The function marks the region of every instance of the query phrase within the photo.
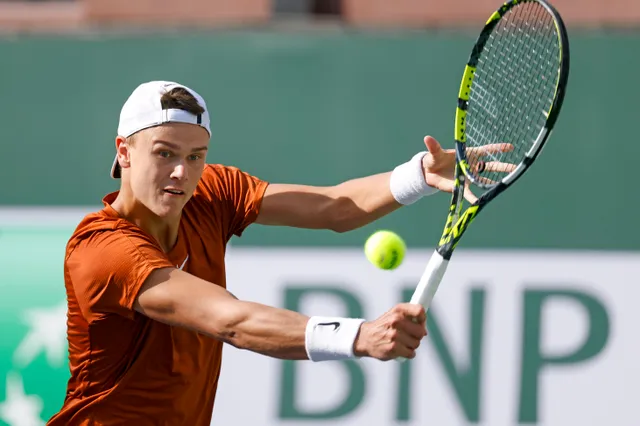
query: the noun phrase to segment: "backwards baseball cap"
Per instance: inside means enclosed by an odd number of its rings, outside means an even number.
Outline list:
[[[173,122],[194,124],[203,127],[211,135],[209,114],[204,100],[197,92],[179,83],[167,81],[152,81],[139,85],[131,94],[122,107],[119,120],[118,135],[124,137],[128,137],[141,130],[163,124]],[[201,114],[196,115],[180,109],[163,109],[161,103],[162,95],[176,88],[182,88],[191,93],[205,111]],[[121,169],[116,155],[111,171],[111,177],[116,179],[121,177]]]

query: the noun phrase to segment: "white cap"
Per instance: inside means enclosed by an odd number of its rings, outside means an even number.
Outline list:
[[[211,135],[209,114],[204,99],[195,91],[178,83],[167,81],[151,81],[140,85],[134,90],[122,107],[117,131],[119,136],[128,137],[141,130],[170,122],[188,123],[202,126]],[[162,95],[176,88],[183,88],[192,94],[204,109],[203,113],[198,115],[179,109],[162,109],[161,101]],[[116,156],[111,171],[111,178],[120,178],[122,173]]]

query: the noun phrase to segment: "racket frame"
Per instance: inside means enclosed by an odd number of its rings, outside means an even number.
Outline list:
[[[454,135],[456,156],[455,179],[449,210],[441,238],[422,275],[411,299],[410,303],[421,304],[428,310],[446,270],[454,250],[465,231],[485,205],[520,178],[538,156],[549,137],[561,110],[566,90],[570,66],[569,43],[565,24],[556,9],[544,0],[513,0],[504,4],[488,19],[473,48],[464,70],[458,96],[458,102],[456,110]],[[553,102],[546,115],[547,119],[536,140],[521,163],[498,183],[494,184],[461,214],[464,196],[466,180],[486,189],[487,185],[477,181],[474,177],[466,155],[466,119],[468,103],[479,58],[492,31],[503,16],[518,4],[535,2],[544,7],[553,18],[559,38],[559,59],[558,75]]]

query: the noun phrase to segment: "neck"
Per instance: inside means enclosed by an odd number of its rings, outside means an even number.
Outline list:
[[[180,216],[163,218],[156,215],[145,206],[133,197],[129,189],[123,185],[118,195],[111,206],[122,217],[138,226],[151,236],[158,242],[165,253],[167,253],[173,248],[177,241],[180,220]]]

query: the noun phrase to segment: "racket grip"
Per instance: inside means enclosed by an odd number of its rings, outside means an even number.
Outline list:
[[[436,251],[434,251],[427,265],[411,298],[410,303],[423,305],[423,306],[427,312],[442,279],[447,268],[449,261],[445,259]],[[407,360],[404,358],[396,358],[396,361],[401,362],[401,363]]]
[[[431,303],[448,266],[449,261],[443,258],[441,254],[436,251],[434,251],[427,265],[411,298],[410,303],[421,304],[427,312]]]

